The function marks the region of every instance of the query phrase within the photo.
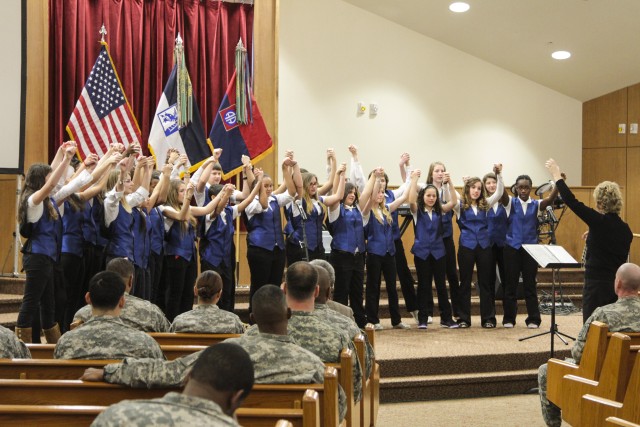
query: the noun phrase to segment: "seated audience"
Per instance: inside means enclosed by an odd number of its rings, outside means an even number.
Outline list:
[[[323,267],[328,273],[330,277],[330,287],[327,298],[326,303],[327,307],[347,317],[355,323],[355,318],[352,309],[348,306],[342,304],[333,300],[332,297],[333,290],[335,283],[335,270],[329,262],[322,259],[311,260],[311,264]]]
[[[27,347],[12,331],[0,325],[0,359],[4,358],[8,359],[19,358],[30,359],[31,355]]]
[[[163,425],[188,426],[239,426],[233,414],[252,389],[254,379],[252,363],[246,351],[237,345],[221,343],[204,350],[194,365],[184,389],[182,393],[171,392],[160,398],[149,400],[126,400],[111,406],[96,418],[91,426],[113,426],[117,425],[138,426]]]
[[[86,301],[92,306],[92,317],[79,327],[62,335],[54,350],[54,359],[122,359],[126,357],[164,359],[164,355],[156,341],[147,334],[127,326],[119,317],[121,310],[125,303],[124,294],[125,286],[120,276],[113,272],[105,271],[97,274],[90,280],[89,291],[86,295]]]
[[[317,270],[319,292],[315,299],[314,309],[317,314],[330,324],[332,324],[347,332],[352,338],[362,333],[355,321],[337,312],[330,309],[326,303],[328,301],[331,290],[331,282],[329,270],[334,268],[326,261],[317,259],[310,262]],[[375,356],[374,351],[367,339],[365,334],[362,334],[365,340],[365,377],[369,378]]]
[[[146,300],[130,295],[132,289],[134,284],[135,270],[133,264],[127,258],[114,258],[106,265],[106,271],[114,272],[120,276],[125,284],[125,304],[120,315],[121,320],[127,325],[135,329],[146,332],[165,332],[169,331],[170,325],[163,312],[154,304]],[[76,312],[73,319],[72,328],[76,327],[90,319],[92,315],[91,306],[87,305]]]
[[[571,351],[573,360],[576,364],[580,363],[590,324],[594,321],[602,322],[608,325],[610,332],[640,332],[640,298],[638,294],[640,290],[640,267],[631,263],[626,263],[618,268],[615,279],[614,286],[618,299],[615,303],[596,308],[584,324]],[[547,363],[539,367],[538,382],[542,413],[544,420],[548,426],[560,426],[562,422],[560,409],[547,399]]]
[[[220,275],[216,272],[212,270],[208,270],[201,273],[197,279],[194,288],[194,294],[198,299],[198,304],[196,308],[192,310],[181,314],[175,317],[170,329],[171,332],[204,333],[231,334],[240,334],[244,332],[244,327],[238,316],[228,311],[220,309],[217,304],[222,295],[223,287],[223,281]]]

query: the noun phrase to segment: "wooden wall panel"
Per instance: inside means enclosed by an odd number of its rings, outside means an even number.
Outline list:
[[[582,185],[589,186],[594,186],[605,180],[613,181],[617,182],[620,186],[626,186],[626,148],[592,149],[583,148],[582,167]]]
[[[632,86],[628,87],[628,102],[627,121],[629,128],[632,122],[640,126],[640,83]],[[627,147],[640,147],[640,133],[635,134],[631,134],[628,128],[627,139]]]
[[[626,134],[618,134],[618,124],[623,123],[627,123],[627,88],[622,89],[586,102],[583,105],[583,148],[626,147]]]
[[[634,233],[640,234],[640,203],[640,147],[631,147],[627,149],[627,188],[625,202],[626,220]],[[631,250],[631,261],[640,265],[640,238],[635,238]]]

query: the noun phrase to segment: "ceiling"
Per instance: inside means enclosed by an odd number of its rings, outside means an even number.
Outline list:
[[[640,0],[465,0],[472,8],[466,13],[452,13],[447,7],[453,0],[342,0],[365,10],[564,94],[580,101],[585,101],[624,87],[640,82]],[[568,50],[573,54],[570,59],[562,61],[553,60],[550,55],[555,50]]]

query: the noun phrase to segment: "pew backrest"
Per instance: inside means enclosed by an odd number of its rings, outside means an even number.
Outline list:
[[[148,334],[153,338],[161,345],[197,345],[208,346],[216,344],[230,338],[236,338],[242,336],[239,334],[212,334],[190,333],[174,333],[168,332],[166,333],[154,332]]]

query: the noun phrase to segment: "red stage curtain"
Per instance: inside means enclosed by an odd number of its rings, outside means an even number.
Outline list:
[[[108,32],[105,38],[125,92],[142,132],[142,147],[148,155],[147,140],[157,104],[173,65],[173,51],[175,38],[179,32],[184,41],[186,61],[206,132],[212,127],[213,120],[234,70],[235,46],[241,37],[251,56],[253,17],[253,6],[212,0],[49,0],[50,7],[49,110],[49,152],[51,159],[60,144],[68,139],[65,127],[99,51],[100,29],[103,22]]]

